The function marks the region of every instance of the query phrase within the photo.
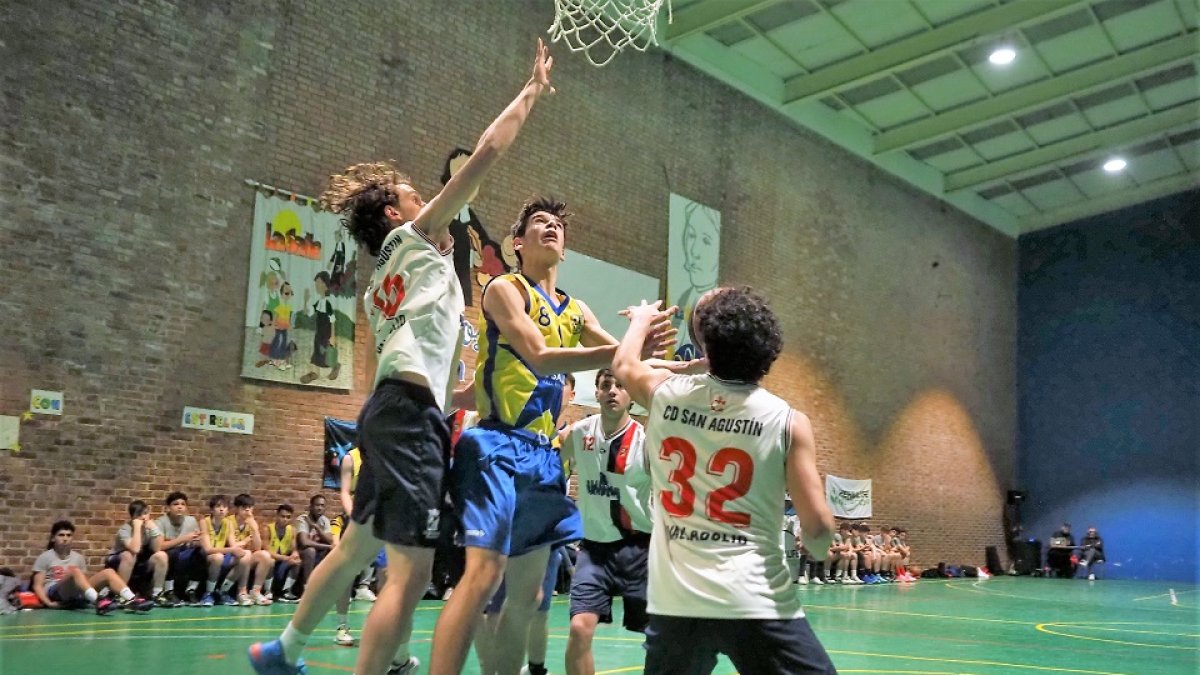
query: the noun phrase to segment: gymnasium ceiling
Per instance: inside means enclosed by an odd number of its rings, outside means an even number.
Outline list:
[[[673,22],[660,18],[659,44],[666,51],[912,184],[1012,236],[1200,186],[1200,34],[1197,27],[1198,0],[672,0]],[[1017,57],[1006,66],[994,65],[988,58],[1000,46],[1011,46]],[[1109,173],[1101,166],[1114,156],[1127,160],[1124,171]]]

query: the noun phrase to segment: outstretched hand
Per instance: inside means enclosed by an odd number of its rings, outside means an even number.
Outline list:
[[[544,43],[540,37],[537,42],[537,48],[530,83],[541,85],[541,92],[556,93],[556,89],[550,84],[549,76],[553,66],[553,57],[549,55],[548,47]]]
[[[678,331],[672,324],[672,319],[677,309],[675,306],[665,309],[660,309],[662,302],[646,303],[644,300],[641,304],[628,307],[619,313],[630,319],[631,323],[636,324],[640,323],[647,326],[647,336],[642,346],[641,353],[642,359],[655,358],[662,358],[675,343],[675,337]]]

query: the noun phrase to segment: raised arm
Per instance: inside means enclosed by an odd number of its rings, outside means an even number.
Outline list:
[[[479,188],[485,176],[504,152],[511,146],[537,99],[545,92],[555,92],[548,79],[554,62],[543,42],[539,38],[531,78],[517,96],[491,124],[478,140],[472,155],[459,171],[453,175],[439,194],[425,205],[413,224],[438,243],[446,236],[451,219],[460,212]]]
[[[613,373],[623,385],[633,401],[649,409],[651,395],[655,388],[673,374],[669,371],[657,368],[642,360],[643,349],[657,328],[664,321],[669,322],[673,309],[659,310],[661,302],[657,301],[652,304],[643,304],[629,307],[625,312],[631,322],[618,346],[612,362]]]
[[[806,416],[794,410],[789,426],[790,443],[786,461],[786,472],[787,486],[803,531],[809,552],[818,560],[823,560],[831,544],[835,521],[826,501],[815,459],[815,444],[811,424]]]

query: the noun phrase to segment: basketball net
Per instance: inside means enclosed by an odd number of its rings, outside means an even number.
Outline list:
[[[555,21],[548,31],[553,42],[563,41],[573,53],[582,51],[594,66],[604,66],[619,52],[628,46],[642,52],[657,44],[656,28],[658,12],[663,3],[667,4],[668,24],[671,20],[671,0],[555,0],[556,12]]]

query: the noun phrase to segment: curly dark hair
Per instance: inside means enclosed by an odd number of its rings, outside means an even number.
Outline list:
[[[330,176],[329,185],[320,198],[321,208],[342,215],[342,223],[356,242],[367,248],[371,256],[377,256],[384,240],[391,228],[384,214],[385,206],[396,206],[400,199],[394,187],[403,184],[411,184],[411,179],[388,162],[354,164],[341,173]]]
[[[563,223],[564,233],[569,225],[569,218],[574,215],[567,210],[566,203],[554,197],[533,196],[524,203],[515,223],[511,227],[511,237],[523,237],[530,218],[537,212],[545,212],[557,217]],[[520,266],[523,262],[520,252],[515,251]]]
[[[782,335],[778,320],[768,305],[766,300],[748,287],[721,288],[705,297],[694,309],[694,323],[709,362],[710,372],[718,378],[756,384],[765,376],[782,349]]]

